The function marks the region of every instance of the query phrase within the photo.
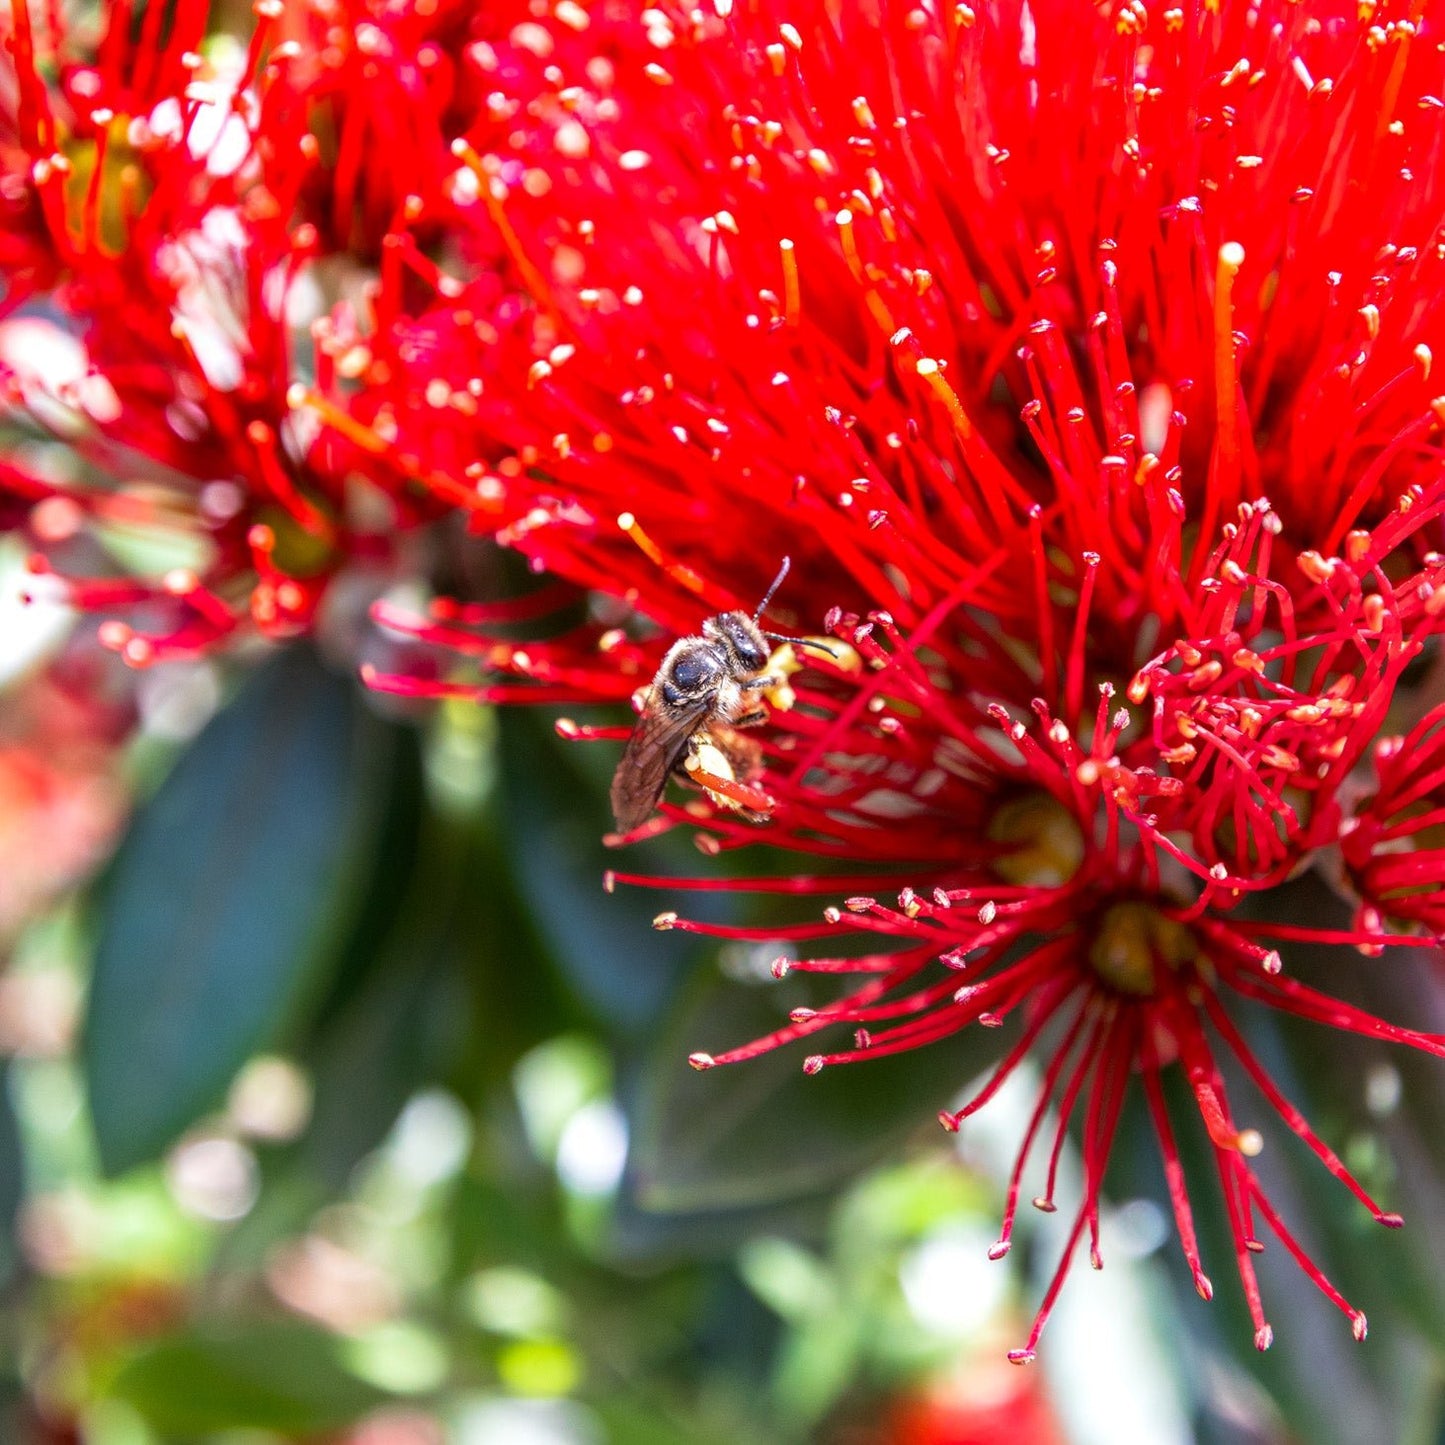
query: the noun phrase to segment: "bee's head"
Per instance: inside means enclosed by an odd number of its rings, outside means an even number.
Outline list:
[[[766,640],[755,620],[743,611],[734,611],[716,615],[703,623],[703,635],[710,640],[720,643],[727,651],[738,672],[751,674],[762,671],[767,662],[769,651]]]

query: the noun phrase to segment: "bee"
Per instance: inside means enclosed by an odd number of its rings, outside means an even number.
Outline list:
[[[769,714],[762,702],[770,692],[785,685],[785,675],[771,667],[768,640],[791,641],[760,628],[759,620],[789,571],[790,559],[786,558],[754,615],[739,610],[721,613],[704,620],[699,635],[680,638],[669,648],[646,694],[643,709],[612,780],[610,798],[619,833],[629,833],[647,819],[658,805],[670,774],[690,775],[717,798],[752,816],[763,816],[750,802],[766,803],[763,795],[736,782],[757,770],[761,755],[756,743],[735,732],[764,722]]]

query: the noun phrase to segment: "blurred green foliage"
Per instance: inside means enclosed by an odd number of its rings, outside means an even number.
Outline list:
[[[688,1052],[738,1043],[780,1025],[817,980],[773,981],[761,951],[649,928],[659,894],[602,887],[607,751],[560,745],[543,717],[466,707],[398,718],[299,645],[245,673],[207,727],[158,766],[157,740],[141,738],[126,764],[145,792],[114,860],[88,890],[39,912],[12,942],[8,974],[38,997],[79,999],[79,1025],[52,1047],[16,1046],[0,1077],[0,1205],[6,1229],[0,1439],[102,1445],[434,1445],[756,1445],[1281,1438],[1288,1418],[1325,1440],[1336,1425],[1432,1440],[1440,1414],[1437,1240],[1427,1228],[1363,1245],[1360,1213],[1321,1185],[1315,1160],[1283,1156],[1270,1188],[1362,1299],[1386,1297],[1386,1350],[1361,1354],[1293,1269],[1266,1270],[1282,1345],[1262,1366],[1267,1391],[1241,1373],[1237,1309],[1222,1241],[1207,1239],[1221,1302],[1175,1306],[1162,1281],[1180,1281],[1156,1160],[1142,1120],[1127,1123],[1115,1178],[1149,1227],[1104,1234],[1115,1293],[1087,1301],[1094,1280],[1075,1278],[1046,1340],[1044,1374],[1000,1365],[1054,1264],[1062,1232],[1045,1220],[1003,1264],[985,1260],[1019,1126],[1005,1097],[955,1147],[931,1121],[999,1052],[995,1033],[808,1079],[787,1049],[732,1070],[689,1071]],[[1382,1067],[1366,1045],[1319,1090],[1284,1035],[1264,1041],[1272,1067],[1389,1188],[1389,1160],[1412,1156],[1427,1189],[1437,1170],[1439,1086],[1425,1072],[1382,1134],[1343,1081]],[[697,868],[687,839],[671,835],[639,849],[639,870],[677,876]],[[713,896],[712,918],[753,918],[741,897]],[[1327,1379],[1287,1340],[1300,1334],[1331,1363]],[[1160,1349],[1187,1322],[1194,1345]],[[1149,1390],[1130,1376],[1147,1356]]]

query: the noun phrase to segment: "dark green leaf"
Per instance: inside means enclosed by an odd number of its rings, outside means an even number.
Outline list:
[[[0,1060],[0,1284],[8,1279],[15,1265],[14,1226],[23,1193],[23,1155],[19,1128],[10,1091],[10,1073],[8,1061]]]
[[[342,1426],[375,1406],[385,1397],[343,1368],[335,1338],[303,1324],[277,1323],[213,1334],[180,1336],[158,1341],[134,1356],[121,1370],[113,1385],[113,1395],[132,1404],[161,1434],[189,1439],[224,1429],[255,1428],[296,1436]]]
[[[637,1201],[638,1183],[632,1179],[615,1206],[609,1242],[614,1256],[620,1260],[645,1262],[650,1265],[730,1258],[739,1247],[760,1236],[777,1236],[813,1243],[824,1238],[835,1193],[832,1189],[812,1195],[790,1195],[775,1202],[730,1208],[661,1211],[642,1207]]]
[[[442,857],[442,877],[437,874],[437,861],[427,846],[427,832],[435,824],[426,804],[421,730],[409,726],[395,729],[395,754],[388,762],[384,789],[380,793],[374,821],[375,839],[367,882],[342,944],[335,970],[307,1025],[309,1034],[322,1034],[387,964],[411,898],[424,891],[443,908],[455,881],[449,859]]]
[[[328,1187],[341,1188],[355,1164],[383,1138],[411,1093],[443,1075],[468,1022],[463,982],[461,942],[442,915],[432,929],[416,928],[393,940],[386,966],[378,970],[318,1041],[314,1057],[315,1113],[306,1144],[306,1155]]]
[[[602,886],[606,871],[622,867],[673,875],[696,867],[699,860],[683,835],[671,836],[625,858],[601,844],[612,825],[606,785],[617,754],[598,745],[561,743],[552,732],[550,720],[519,709],[499,713],[500,812],[505,824],[506,857],[517,885],[561,970],[589,1006],[623,1030],[638,1031],[654,1026],[675,995],[678,983],[699,961],[707,945],[659,943],[651,929],[651,919],[664,908],[677,906],[677,897],[638,888],[621,888],[610,896]],[[724,893],[688,898],[694,917],[725,917],[735,901]]]
[[[407,728],[399,733],[395,765],[391,768],[370,879],[328,989],[295,1047],[296,1057],[311,1077],[314,1100],[309,1126],[298,1142],[262,1153],[264,1185],[258,1205],[227,1234],[221,1246],[221,1268],[255,1268],[280,1237],[303,1228],[309,1215],[335,1196],[361,1158],[382,1140],[410,1093],[441,1074],[467,1019],[457,1000],[459,960],[453,915],[462,863],[446,840],[434,836],[441,826],[426,806],[418,734]]]
[[[237,699],[208,725],[135,820],[115,862],[104,898],[85,1033],[85,1063],[101,1163],[112,1174],[153,1157],[220,1097],[249,1054],[272,1042],[326,983],[359,903],[376,843],[376,822],[396,748],[396,731],[369,714],[353,682],[325,671],[309,650],[296,647],[278,655],[249,679]]]
[[[689,1052],[727,1048],[768,1033],[786,1021],[786,1008],[802,1002],[787,984],[744,986],[713,979],[700,981],[666,1025],[640,1088],[633,1115],[628,1185],[630,1200],[640,1210],[666,1214],[723,1211],[805,1199],[836,1186],[891,1152],[909,1132],[938,1130],[936,1115],[969,1080],[1001,1054],[1008,1040],[997,1031],[974,1027],[928,1048],[803,1075],[802,1060],[816,1048],[799,1042],[742,1064],[697,1073],[686,1062]]]
[[[223,1249],[227,1267],[255,1265],[280,1236],[304,1227],[305,1218],[344,1187],[357,1163],[382,1141],[409,1097],[426,1086],[442,1084],[468,1100],[500,1086],[510,1098],[512,1063],[535,1043],[577,1023],[576,1011],[558,990],[488,828],[489,818],[440,813],[420,796],[420,779],[404,766],[398,790],[412,795],[389,809],[370,899],[328,997],[296,1052],[313,1081],[314,1105],[309,1127],[297,1142],[263,1156],[266,1184],[257,1208],[229,1233]],[[384,913],[375,906],[380,896],[389,900]]]

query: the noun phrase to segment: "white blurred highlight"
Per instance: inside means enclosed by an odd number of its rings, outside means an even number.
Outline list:
[[[899,1278],[905,1301],[918,1323],[940,1335],[955,1337],[970,1335],[984,1328],[1002,1305],[1010,1287],[1009,1270],[986,1256],[993,1237],[977,1227],[953,1227],[938,1231],[910,1250],[900,1263]]]
[[[561,1182],[573,1192],[584,1195],[604,1195],[613,1191],[620,1181],[626,1161],[628,1137],[624,1116],[612,1100],[597,1100],[583,1106],[573,1114],[564,1128],[558,1145],[556,1167]]]
[[[166,1180],[173,1198],[182,1210],[198,1217],[219,1222],[239,1219],[249,1212],[259,1193],[259,1170],[254,1156],[249,1149],[234,1140],[219,1136],[184,1142],[173,1151],[166,1163]]]

